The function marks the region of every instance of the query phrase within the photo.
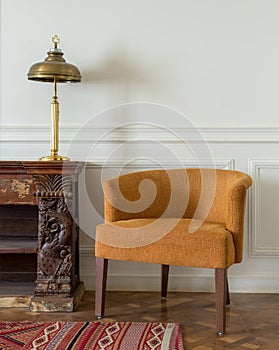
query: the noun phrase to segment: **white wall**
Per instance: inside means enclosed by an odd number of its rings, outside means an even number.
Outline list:
[[[0,159],[35,159],[49,152],[49,137],[50,103],[52,92],[52,85],[27,81],[27,71],[32,64],[45,58],[54,34],[61,36],[61,47],[68,62],[76,64],[80,68],[83,78],[82,83],[58,86],[61,116],[61,153],[69,155],[72,159],[87,160],[92,163],[87,170],[86,190],[93,205],[83,201],[81,207],[81,222],[83,230],[90,234],[101,220],[102,208],[101,180],[123,171],[164,166],[199,165],[241,170],[250,173],[254,180],[247,207],[247,220],[244,262],[230,270],[231,289],[235,291],[265,292],[279,292],[279,247],[277,210],[279,202],[279,126],[278,122],[279,108],[278,100],[279,62],[278,20],[279,2],[275,0],[173,0],[134,1],[124,0],[75,1],[1,0],[1,70]],[[126,289],[159,289],[158,267],[134,264],[111,263],[109,288]],[[173,268],[169,288],[181,290],[211,290],[213,285],[212,271],[186,268]],[[83,233],[81,244],[81,273],[88,289],[94,287],[93,239]]]

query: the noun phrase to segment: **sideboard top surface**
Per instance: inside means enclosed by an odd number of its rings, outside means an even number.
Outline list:
[[[25,174],[29,175],[44,174],[63,174],[67,175],[74,174],[78,174],[81,170],[84,165],[84,162],[72,161],[0,161],[0,174]]]

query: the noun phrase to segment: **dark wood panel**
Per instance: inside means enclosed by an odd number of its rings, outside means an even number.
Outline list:
[[[38,210],[37,206],[14,205],[3,205],[5,206],[0,206],[0,219],[8,219],[23,218],[27,219],[32,218],[30,219],[35,218],[37,219],[38,215]]]
[[[1,296],[8,296],[10,297],[15,296],[20,298],[23,296],[31,296],[33,293],[35,287],[35,283],[31,281],[21,282],[20,284],[12,281],[1,281],[0,286],[0,299],[1,301]]]
[[[24,239],[26,240],[0,240],[0,254],[35,254],[37,251],[37,244],[38,246],[37,240],[33,240],[33,241]]]
[[[2,244],[1,240],[6,239],[26,239],[28,238],[33,239],[37,239],[38,223],[38,210],[37,206],[8,205],[2,205],[0,208],[0,247]]]
[[[15,219],[11,220],[0,220],[0,240],[3,239],[10,239],[14,237],[14,238],[19,239],[28,237],[36,239],[37,237],[37,229],[38,223],[37,219]]]
[[[0,281],[35,281],[36,277],[36,267],[37,255],[36,253],[30,254],[24,254],[0,254]]]
[[[27,172],[22,163],[23,162],[17,161],[0,161],[0,174],[9,174],[13,175],[14,174],[26,174]]]
[[[32,253],[34,254],[17,254],[13,255],[9,254],[1,254],[0,257],[0,268],[2,272],[13,272],[18,271],[18,270],[20,266],[20,271],[24,273],[29,271],[31,272],[36,271],[36,253]]]
[[[38,161],[0,161],[0,175],[3,174],[11,175],[26,174],[71,174],[75,173],[78,174],[85,163],[70,161],[71,162],[55,161],[42,162]]]
[[[21,282],[35,282],[36,278],[36,272],[0,272],[0,280],[2,284],[2,281]]]

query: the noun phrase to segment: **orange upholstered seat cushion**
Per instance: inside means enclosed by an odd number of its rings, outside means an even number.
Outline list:
[[[108,259],[155,263],[159,264],[187,266],[191,266],[205,268],[227,268],[235,263],[235,247],[232,233],[226,229],[225,224],[213,222],[201,222],[192,219],[158,218],[160,219],[142,218],[124,220],[98,225],[96,233],[95,253],[97,257],[102,257]]]

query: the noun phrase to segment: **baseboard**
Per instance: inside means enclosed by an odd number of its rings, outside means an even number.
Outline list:
[[[279,276],[269,276],[261,274],[231,274],[229,277],[230,292],[245,293],[279,293]],[[132,274],[134,275],[117,275],[109,275],[107,290],[130,291],[160,291],[160,276],[149,275],[143,276]],[[194,292],[214,292],[214,275],[195,274],[193,275],[170,275],[169,286],[169,291]],[[90,275],[81,275],[81,279],[84,281],[86,290],[95,290],[95,275]]]
[[[151,264],[142,264],[130,263],[130,265],[120,262],[113,261],[109,266],[107,286],[107,290],[136,291],[160,291],[160,286],[161,282],[160,275],[160,266]],[[230,291],[240,293],[279,293],[279,272],[275,273],[251,272],[241,271],[241,265],[236,269],[232,268],[228,270],[228,275]],[[215,286],[215,278],[214,269],[204,269],[184,267],[171,267],[169,277],[169,291],[196,292],[214,292]],[[81,278],[85,285],[85,290],[95,290],[95,269],[94,246],[85,246],[80,246]]]

